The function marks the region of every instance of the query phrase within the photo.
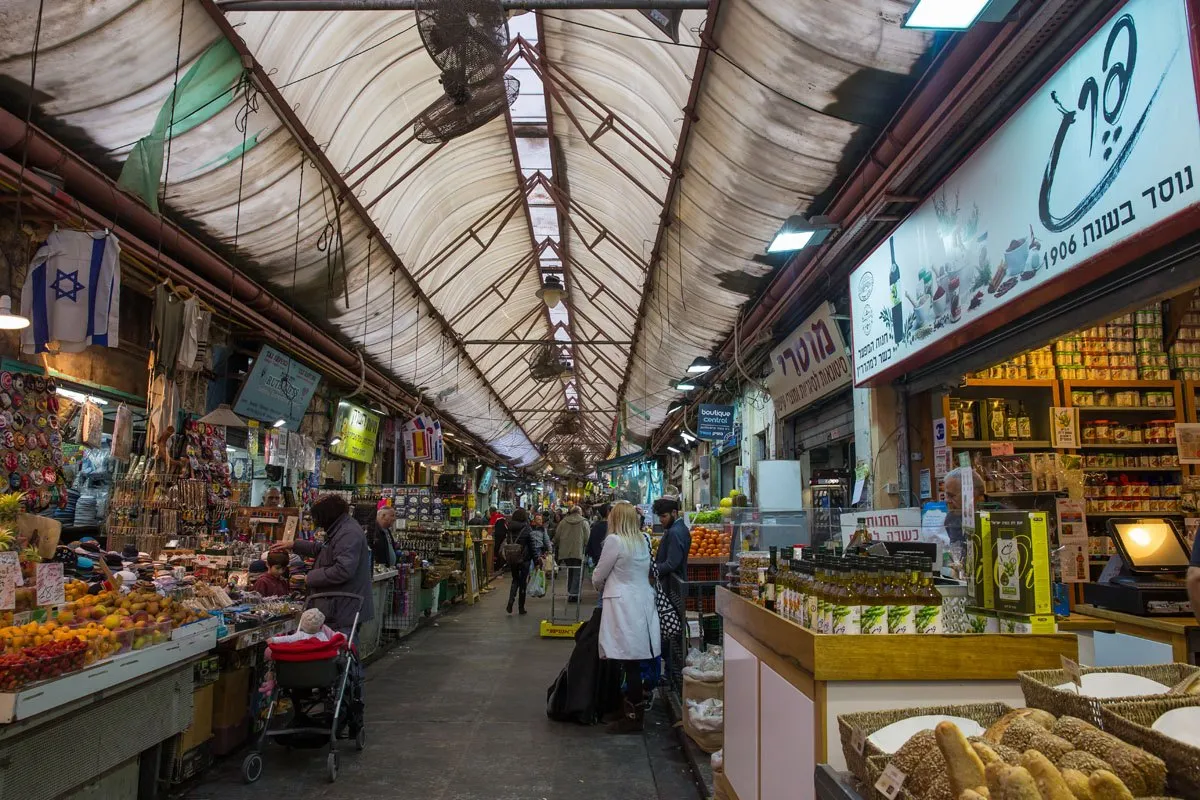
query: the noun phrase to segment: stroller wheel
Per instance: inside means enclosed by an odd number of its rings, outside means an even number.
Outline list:
[[[263,760],[261,754],[257,752],[251,752],[244,759],[242,765],[242,776],[246,784],[251,784],[257,781],[261,777],[263,770]]]
[[[364,750],[366,741],[365,728],[361,726],[356,733],[355,740],[356,749],[360,751]]]
[[[337,778],[339,766],[339,758],[338,753],[335,751],[329,753],[327,757],[327,765],[330,782],[335,782]]]

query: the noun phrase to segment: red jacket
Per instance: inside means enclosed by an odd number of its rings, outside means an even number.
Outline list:
[[[255,582],[252,589],[263,597],[268,597],[287,596],[290,592],[289,584],[286,578],[274,576],[268,572],[260,576]]]

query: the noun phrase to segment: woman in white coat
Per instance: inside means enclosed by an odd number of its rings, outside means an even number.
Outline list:
[[[620,662],[627,686],[621,718],[610,731],[620,733],[636,732],[643,730],[644,692],[641,676],[641,661],[659,657],[661,636],[653,586],[650,582],[651,557],[646,537],[640,530],[640,518],[636,508],[626,501],[614,505],[608,517],[608,535],[604,541],[601,556],[593,572],[594,587],[602,594],[602,609],[599,642],[600,657]]]

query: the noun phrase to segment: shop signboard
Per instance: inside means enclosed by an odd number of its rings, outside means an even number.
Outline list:
[[[1074,271],[1092,265],[1097,256],[1200,202],[1200,125],[1185,0],[1129,0],[933,192],[850,276],[855,383],[884,379],[901,372],[916,355],[936,345],[935,354],[999,327],[1010,315],[994,313]],[[1044,301],[1053,286],[1037,296]]]
[[[236,399],[233,411],[243,416],[272,423],[280,419],[285,421],[284,427],[290,430],[298,430],[320,380],[320,375],[268,345],[263,345]]]
[[[345,401],[340,401],[338,408],[331,439],[341,438],[338,443],[328,447],[332,454],[355,462],[369,463],[373,460],[380,423],[379,415]]]
[[[698,413],[697,436],[701,439],[713,441],[723,441],[734,433],[734,406],[730,405],[706,404],[700,404]]]
[[[821,398],[851,384],[851,371],[845,343],[837,323],[832,317],[832,304],[825,303],[772,351],[770,360],[771,370],[767,381],[777,418],[782,419]]]

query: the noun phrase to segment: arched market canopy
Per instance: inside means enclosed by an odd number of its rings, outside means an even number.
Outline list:
[[[239,10],[204,0],[55,0],[45,3],[37,65],[35,121],[152,203],[161,177],[168,213],[222,246],[242,269],[300,312],[358,347],[371,362],[420,390],[430,403],[520,465],[582,456],[590,464],[611,453],[620,416],[629,435],[644,436],[662,422],[689,363],[724,341],[770,266],[755,260],[789,214],[820,210],[899,106],[931,44],[930,35],[898,26],[910,3],[898,0],[712,0],[707,8],[681,10],[676,43],[639,10],[557,9],[511,16],[509,73],[520,81],[520,95],[508,113],[450,142],[427,144],[413,138],[413,119],[442,94],[438,69],[423,48],[412,11]],[[1,8],[0,76],[26,91],[39,0],[21,0]],[[531,380],[530,365],[546,340],[573,371],[565,380]],[[565,283],[568,299],[550,310],[535,293],[552,273]],[[571,435],[562,435],[564,412],[577,412]]]

